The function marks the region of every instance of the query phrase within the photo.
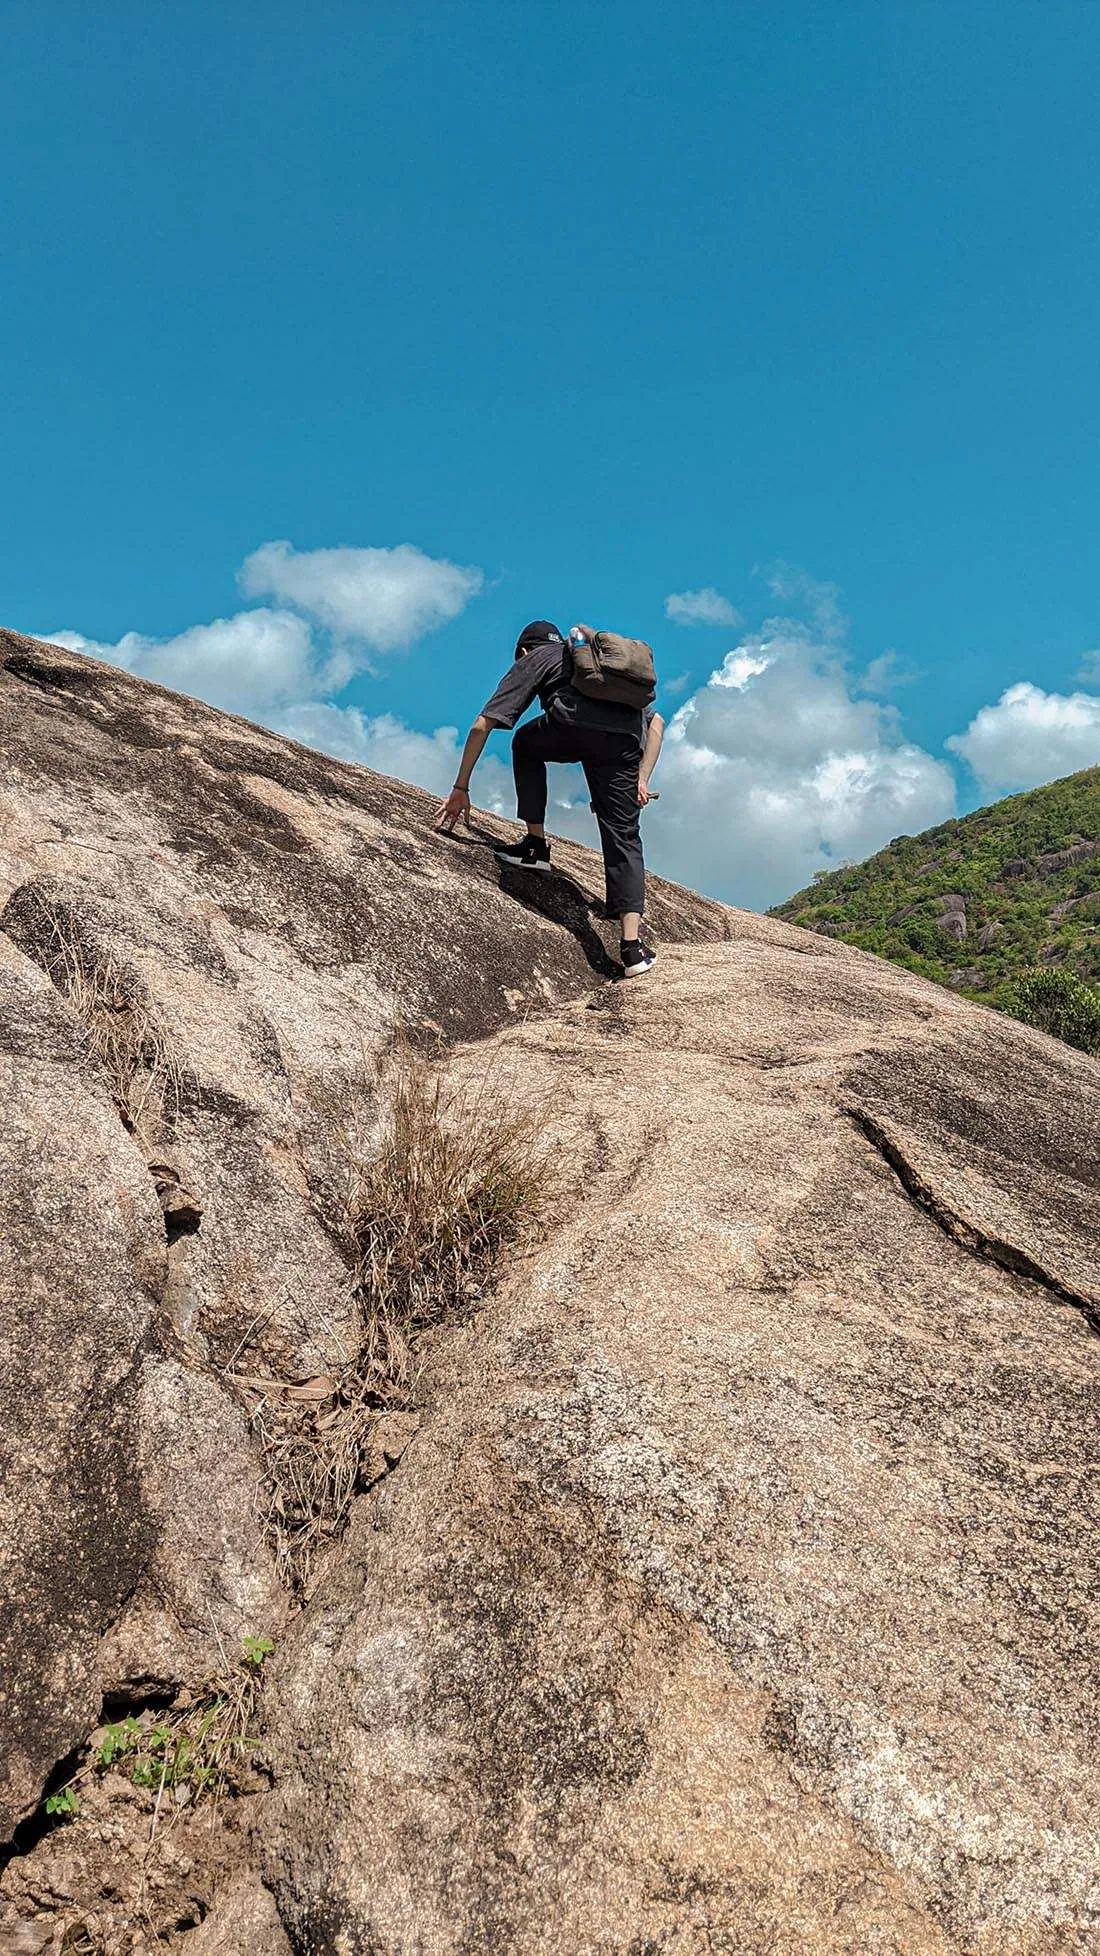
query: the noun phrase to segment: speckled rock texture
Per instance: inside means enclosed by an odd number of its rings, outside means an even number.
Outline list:
[[[1007,1956],[1089,1956],[1100,1949],[1096,1518],[1100,1293],[1100,1066],[1081,1055],[845,946],[656,885],[650,910],[661,960],[644,982],[614,985],[596,861],[564,844],[537,890],[493,868],[487,817],[469,841],[433,838],[429,799],[53,647],[0,634],[0,1360],[5,1411],[0,1489],[0,1716],[8,1826],[35,1804],[49,1770],[113,1702],[202,1673],[219,1639],[275,1628],[263,1705],[275,1786],[254,1796],[222,1882],[201,1882],[205,1919],[168,1943],[223,1956]],[[343,1361],[353,1332],[346,1268],[320,1199],[334,1128],[370,1109],[372,1061],[398,1017],[462,1085],[492,1079],[536,1105],[565,1188],[545,1237],[511,1260],[480,1309],[426,1346],[420,1415],[393,1471],[357,1501],[345,1543],[304,1607],[292,1612],[261,1540],[254,1445],[224,1375],[243,1341],[271,1369],[300,1378]],[[45,1949],[25,1898],[70,1893],[63,1830],[28,1851],[0,1897],[0,1934]],[[144,1099],[136,1118],[65,974],[74,963],[128,1033]]]
[[[582,1192],[544,1246],[515,1267],[492,1304],[436,1350],[427,1417],[397,1473],[359,1513],[345,1560],[287,1643],[276,1678],[276,1714],[290,1763],[261,1819],[266,1869],[296,1950],[315,1952],[743,1953],[1040,1956],[1100,1949],[1096,1533],[1100,1066],[867,956],[746,916],[732,944],[665,951],[658,981],[614,988],[496,1041],[528,1092],[544,1095],[555,1142]],[[484,1069],[485,1047],[456,1055],[458,1072]]]
[[[535,893],[494,868],[492,821],[456,842],[433,836],[431,799],[62,649],[0,632],[0,1386],[0,1839],[38,1800],[48,1771],[98,1723],[102,1705],[203,1673],[246,1632],[277,1627],[288,1605],[260,1536],[257,1459],[223,1371],[247,1338],[254,1363],[300,1379],[344,1363],[354,1331],[346,1262],[318,1210],[335,1131],[371,1103],[373,1057],[399,1022],[420,1042],[476,1036],[584,993],[611,965],[612,928],[597,917],[598,864],[586,851],[561,845],[565,874]],[[137,1051],[139,1119],[123,1118],[118,1081],[92,1040],[73,972]],[[729,914],[707,900],[654,883],[652,921],[667,939],[724,937]]]

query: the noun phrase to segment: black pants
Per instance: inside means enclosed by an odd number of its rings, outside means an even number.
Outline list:
[[[638,785],[641,749],[634,735],[579,726],[555,719],[552,711],[520,727],[513,736],[512,752],[519,818],[525,823],[544,824],[547,804],[547,763],[581,763],[598,823],[605,866],[607,907],[611,915],[643,911],[645,898],[644,865],[639,829]]]

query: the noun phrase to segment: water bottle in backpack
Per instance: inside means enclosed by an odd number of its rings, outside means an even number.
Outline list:
[[[653,701],[656,691],[655,663],[652,649],[646,642],[603,631],[588,636],[577,626],[568,634],[573,666],[571,684],[585,696],[643,710]]]

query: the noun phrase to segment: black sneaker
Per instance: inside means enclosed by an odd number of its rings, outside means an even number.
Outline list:
[[[501,866],[541,871],[551,870],[550,847],[545,839],[528,835],[513,845],[497,845],[494,852]]]
[[[628,941],[621,941],[620,954],[625,977],[630,978],[648,973],[656,964],[656,952],[643,944],[640,940]]]

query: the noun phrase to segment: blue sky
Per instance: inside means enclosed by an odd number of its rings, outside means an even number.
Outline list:
[[[26,632],[66,634],[155,677],[442,789],[453,773],[453,739],[483,701],[527,616],[585,617],[651,638],[675,722],[647,832],[653,864],[736,900],[777,901],[819,867],[987,798],[1100,759],[1100,602],[1100,255],[1100,7],[1086,3],[650,5],[647,0],[291,5],[19,2],[0,6],[4,194],[0,211],[0,619]],[[496,735],[480,798],[507,807],[506,742]],[[558,825],[586,834],[584,809],[563,807]]]

